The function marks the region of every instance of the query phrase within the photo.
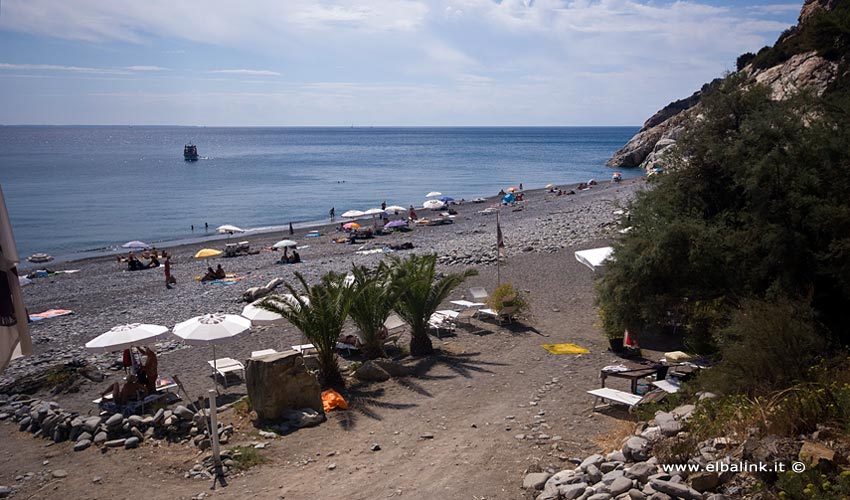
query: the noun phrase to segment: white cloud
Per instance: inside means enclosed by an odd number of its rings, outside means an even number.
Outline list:
[[[88,67],[45,64],[20,64],[0,63],[0,70],[21,70],[44,71],[54,71],[87,74],[109,74],[113,75],[124,74],[130,74],[127,70]]]
[[[135,66],[128,66],[124,68],[131,71],[170,71],[170,69],[168,68],[158,66],[146,65],[139,65]]]
[[[207,72],[213,74],[225,74],[255,76],[280,76],[281,73],[269,70],[236,69],[225,69],[221,70],[214,70]]]

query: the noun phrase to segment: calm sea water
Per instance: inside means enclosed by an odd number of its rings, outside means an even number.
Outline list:
[[[21,255],[44,251],[60,258],[80,257],[114,248],[134,239],[161,245],[208,237],[217,225],[232,224],[245,229],[287,225],[291,220],[298,226],[325,220],[331,206],[338,215],[349,209],[369,209],[382,203],[420,206],[428,192],[435,190],[457,199],[493,195],[501,189],[523,183],[525,188],[610,178],[611,170],[603,163],[638,131],[638,127],[568,128],[200,128],[185,127],[12,127],[0,127],[0,177]],[[203,160],[185,163],[182,154],[184,143],[195,142]],[[624,178],[642,174],[639,170],[623,171]],[[210,233],[204,233],[204,223],[209,223]]]

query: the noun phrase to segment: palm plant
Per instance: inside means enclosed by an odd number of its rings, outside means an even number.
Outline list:
[[[281,315],[302,332],[317,350],[320,376],[324,385],[334,386],[341,385],[343,381],[335,353],[336,344],[350,309],[351,301],[351,291],[344,283],[344,275],[331,272],[324,275],[319,284],[309,286],[301,273],[296,272],[295,275],[303,290],[298,291],[289,283],[283,284],[292,296],[270,296],[260,302],[258,306]]]
[[[383,347],[386,330],[384,324],[395,306],[396,300],[396,293],[394,288],[389,285],[389,268],[382,262],[375,271],[362,266],[353,266],[352,273],[354,277],[350,317],[362,333],[363,354],[366,358],[373,359],[386,356]]]
[[[436,270],[437,254],[430,254],[425,256],[412,255],[405,259],[391,257],[392,264],[390,271],[392,287],[398,299],[393,310],[411,327],[410,353],[415,356],[425,356],[433,353],[433,347],[428,333],[430,317],[453,290],[469,277],[477,275],[475,270],[468,269],[461,273],[454,273],[438,276]]]

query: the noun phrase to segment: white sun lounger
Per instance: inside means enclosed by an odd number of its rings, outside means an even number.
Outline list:
[[[253,351],[252,350],[251,357],[252,358],[254,358],[266,356],[277,353],[277,351],[273,349],[263,349],[265,350]]]
[[[217,373],[221,376],[224,381],[224,387],[227,388],[227,374],[230,373],[241,371],[244,378],[245,372],[245,368],[242,363],[234,359],[227,357],[229,358],[222,358],[208,361],[208,364],[215,369]]]
[[[307,354],[308,354],[310,350],[315,351],[316,349],[314,345],[312,344],[304,344],[300,345],[295,345],[291,346],[291,349],[302,354],[302,355]]]
[[[479,313],[492,318],[496,320],[500,325],[504,321],[510,322],[513,316],[516,311],[516,306],[505,306],[498,312],[490,308],[478,310]]]
[[[598,388],[600,389],[588,390],[587,393],[595,397],[592,411],[596,411],[600,399],[614,403],[626,405],[630,410],[641,403],[648,402],[656,402],[663,398],[666,393],[660,390],[652,391],[644,395],[639,395],[610,388]]]

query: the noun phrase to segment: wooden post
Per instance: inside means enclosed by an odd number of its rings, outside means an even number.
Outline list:
[[[216,467],[220,467],[221,463],[218,434],[216,391],[214,390],[208,390],[210,413],[210,432],[211,446],[213,453],[214,463]]]

